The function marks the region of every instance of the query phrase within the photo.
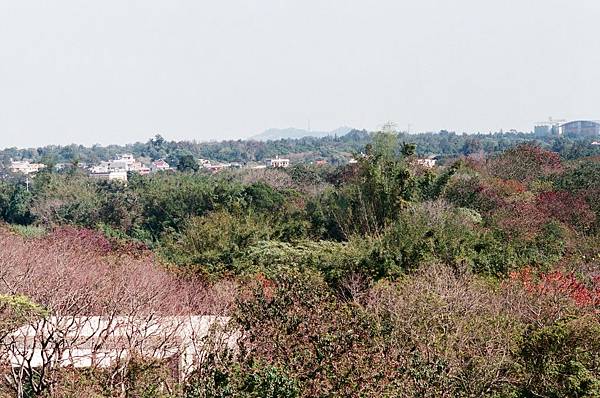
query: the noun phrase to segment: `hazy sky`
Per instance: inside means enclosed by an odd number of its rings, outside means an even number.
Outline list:
[[[553,117],[600,119],[600,0],[268,0],[240,1],[218,0],[140,0],[54,1],[0,0],[0,147],[73,143],[121,143],[145,140],[158,132],[167,138],[203,140],[246,137],[270,127],[306,127],[309,119],[313,130],[328,130],[344,125],[372,130],[390,119],[403,128],[410,123],[413,131],[485,131],[515,128],[530,131],[534,122]]]

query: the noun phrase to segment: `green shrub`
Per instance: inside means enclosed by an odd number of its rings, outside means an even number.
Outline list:
[[[32,238],[44,236],[47,231],[43,226],[25,225],[13,224],[9,228],[16,233],[26,238]]]
[[[250,273],[261,272],[270,277],[274,277],[280,272],[284,272],[290,268],[301,272],[309,270],[320,272],[331,287],[338,287],[346,278],[355,273],[364,273],[368,271],[362,268],[363,259],[368,252],[368,245],[364,244],[364,241],[354,240],[350,242],[316,241],[303,240],[295,243],[290,243],[275,241],[261,241],[249,247],[236,261],[236,268],[239,273]]]
[[[543,327],[530,327],[523,336],[519,353],[520,362],[526,374],[521,387],[521,396],[526,397],[542,396],[555,398],[562,397],[600,397],[600,324],[596,318],[591,316],[568,320],[562,320]]]
[[[32,205],[32,212],[40,223],[52,226],[56,225],[73,224],[93,228],[98,221],[98,212],[101,206],[101,198],[97,191],[96,181],[85,176],[50,174],[44,180],[36,181],[35,194]]]
[[[375,244],[370,256],[370,266],[379,268],[373,274],[380,278],[387,276],[397,276],[402,272],[418,269],[420,265],[433,262],[440,262],[457,268],[472,269],[476,261],[477,253],[475,248],[480,235],[473,225],[474,218],[473,214],[452,208],[443,202],[425,202],[427,203],[413,205],[401,213],[397,222],[391,226]]]
[[[234,261],[245,249],[262,240],[269,238],[270,230],[260,218],[247,215],[234,215],[225,211],[214,211],[202,217],[193,217],[186,222],[182,232],[166,235],[160,250],[165,258],[181,266],[190,267],[209,274],[219,274],[224,272],[233,271]]]

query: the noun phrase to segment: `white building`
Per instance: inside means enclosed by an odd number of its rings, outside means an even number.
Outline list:
[[[566,120],[558,119],[553,119],[551,116],[547,121],[539,122],[534,125],[534,134],[543,136],[552,135],[557,136],[562,134],[561,125],[566,122]]]
[[[127,173],[131,171],[144,175],[150,173],[151,169],[135,159],[132,154],[125,154],[121,155],[118,155],[116,159],[106,161],[102,161],[99,165],[93,166],[89,169],[91,177],[103,178],[110,180],[114,180],[127,181]]]
[[[127,182],[128,181],[127,172],[123,170],[114,170],[102,171],[102,169],[96,169],[92,168],[94,169],[89,175],[94,178],[104,179],[111,180]],[[99,165],[94,167],[100,167]]]
[[[427,157],[429,158],[424,158],[416,159],[416,163],[421,166],[428,168],[433,168],[436,164],[437,159],[433,157]]]
[[[117,157],[115,161],[124,163],[128,169],[131,167],[137,162],[135,158],[132,154],[120,154],[122,155],[117,155]]]
[[[19,161],[15,161],[11,159],[11,163],[10,168],[11,172],[16,173],[21,173],[27,175],[33,174],[46,167],[46,165],[39,163],[32,163],[26,160]]]
[[[276,168],[285,168],[289,167],[290,162],[289,159],[284,158],[280,158],[277,155],[275,159],[267,159],[265,163],[267,167]]]
[[[117,155],[116,159],[111,160],[107,162],[106,161],[109,170],[122,171],[130,171],[136,162],[135,158],[130,154],[126,154],[122,155]]]
[[[206,159],[198,159],[198,163],[199,163],[201,167],[206,168],[211,168],[212,165],[210,160]]]
[[[104,161],[100,163],[100,165],[91,166],[89,169],[90,173],[93,174],[97,174],[108,173],[109,171],[109,162],[104,162]]]
[[[150,168],[149,168],[136,159],[132,154],[124,154],[120,155],[117,155],[116,159],[111,160],[107,162],[101,162],[100,166],[106,166],[109,171],[127,171],[137,172],[141,174],[146,174],[150,172]]]

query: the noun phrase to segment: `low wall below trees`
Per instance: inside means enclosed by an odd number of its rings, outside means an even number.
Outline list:
[[[13,369],[13,373],[27,373],[26,368],[57,367],[96,368],[120,367],[133,357],[140,358],[175,361],[177,377],[182,382],[195,368],[211,348],[236,349],[237,333],[226,332],[229,317],[211,316],[152,316],[145,318],[139,318],[123,316],[52,316],[28,325],[23,326],[8,335],[2,345],[5,359]]]

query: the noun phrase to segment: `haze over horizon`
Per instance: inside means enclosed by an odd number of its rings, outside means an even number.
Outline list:
[[[535,122],[552,117],[568,119],[600,119],[600,4],[597,0],[478,1],[474,0],[368,1],[347,0],[315,1],[268,0],[211,2],[162,0],[83,2],[68,0],[53,2],[0,0],[0,147],[29,147],[50,144],[120,144],[146,140],[158,132],[168,139],[213,140],[250,137],[270,128],[306,127],[309,120],[313,130],[328,131],[344,125],[372,130],[391,119],[402,129],[410,124],[412,131],[428,131],[487,132],[513,128],[529,132]]]

